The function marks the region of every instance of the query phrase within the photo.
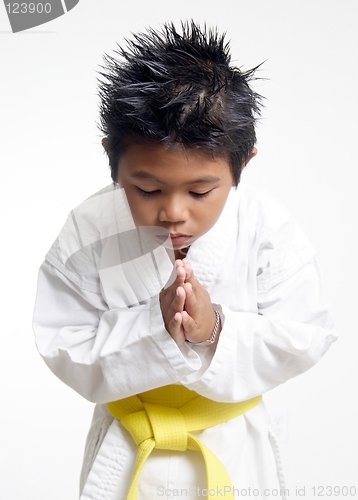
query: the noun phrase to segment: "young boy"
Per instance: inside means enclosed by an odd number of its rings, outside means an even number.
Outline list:
[[[245,185],[238,186],[242,169],[256,153],[255,121],[260,111],[260,97],[248,86],[255,70],[244,73],[230,64],[228,47],[216,31],[202,30],[193,23],[185,23],[180,33],[169,23],[160,31],[135,36],[127,50],[119,49],[118,58],[107,57],[100,90],[102,131],[114,183],[74,209],[40,270],[34,322],[37,345],[42,356],[53,372],[82,396],[97,403],[85,453],[81,481],[81,499],[148,499],[182,497],[232,498],[241,494],[269,498],[284,497],[281,468],[261,394],[314,366],[335,339],[313,248],[289,215],[272,196]]]

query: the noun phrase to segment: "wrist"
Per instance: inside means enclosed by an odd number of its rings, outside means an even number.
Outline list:
[[[222,328],[221,318],[220,316],[219,324],[215,339],[213,343],[209,345],[209,349],[210,348],[215,351],[219,340],[220,335]]]
[[[218,340],[219,335],[221,331],[221,319],[219,311],[215,310],[214,309],[215,317],[215,323],[212,331],[211,336],[208,340],[206,340],[199,342],[192,342],[188,340],[185,340],[189,343],[193,345],[209,346],[213,348],[216,347]]]

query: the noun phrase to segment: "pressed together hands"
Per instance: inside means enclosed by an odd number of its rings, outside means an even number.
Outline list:
[[[187,340],[194,343],[206,341],[210,338],[215,325],[216,317],[209,293],[199,282],[196,278],[191,268],[189,261],[186,258],[182,260],[179,259],[175,261],[176,280],[167,288],[162,290],[160,294],[160,304],[165,327],[176,343],[180,346]],[[209,346],[215,350],[221,327],[220,326],[214,343]]]

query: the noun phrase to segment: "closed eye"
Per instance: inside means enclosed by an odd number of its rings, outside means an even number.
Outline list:
[[[210,190],[204,193],[203,193],[190,192],[190,194],[196,198],[203,198],[207,196],[212,191]]]
[[[148,191],[142,189],[137,186],[137,188],[139,192],[140,195],[144,197],[152,197],[158,195],[162,191],[158,190]],[[211,190],[208,191],[203,193],[199,193],[190,191],[190,194],[194,197],[198,199],[200,199],[204,198],[210,194]]]
[[[160,190],[148,191],[146,191],[138,187],[137,188],[141,196],[148,197],[156,196],[156,195],[160,193]]]

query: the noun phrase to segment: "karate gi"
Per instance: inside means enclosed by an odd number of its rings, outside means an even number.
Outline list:
[[[192,244],[187,255],[197,278],[208,291],[215,306],[221,315],[222,329],[216,352],[207,347],[185,345],[178,347],[164,327],[157,292],[148,292],[149,296],[135,303],[129,303],[128,295],[116,296],[116,289],[122,285],[104,270],[96,272],[96,258],[91,262],[92,241],[112,236],[114,225],[118,233],[133,230],[133,222],[123,201],[110,202],[115,187],[111,185],[77,207],[72,213],[40,269],[34,319],[34,330],[39,351],[50,368],[59,378],[88,400],[97,403],[87,441],[81,477],[81,500],[124,500],[129,487],[137,448],[128,432],[109,413],[104,403],[170,384],[181,384],[203,396],[219,402],[238,402],[264,393],[313,366],[336,339],[328,309],[314,250],[300,229],[280,203],[270,194],[241,183],[237,189],[232,189],[221,216],[211,230]],[[271,432],[263,401],[250,411],[223,424],[195,433],[222,461],[231,477],[235,498],[245,489],[251,488],[251,496],[262,495],[266,498],[278,498],[277,491],[284,487],[279,457]],[[139,483],[139,499],[146,500],[173,497],[203,497],[206,486],[206,474],[202,456],[194,451],[178,452],[154,450],[143,467]],[[150,276],[143,263],[140,274]]]

